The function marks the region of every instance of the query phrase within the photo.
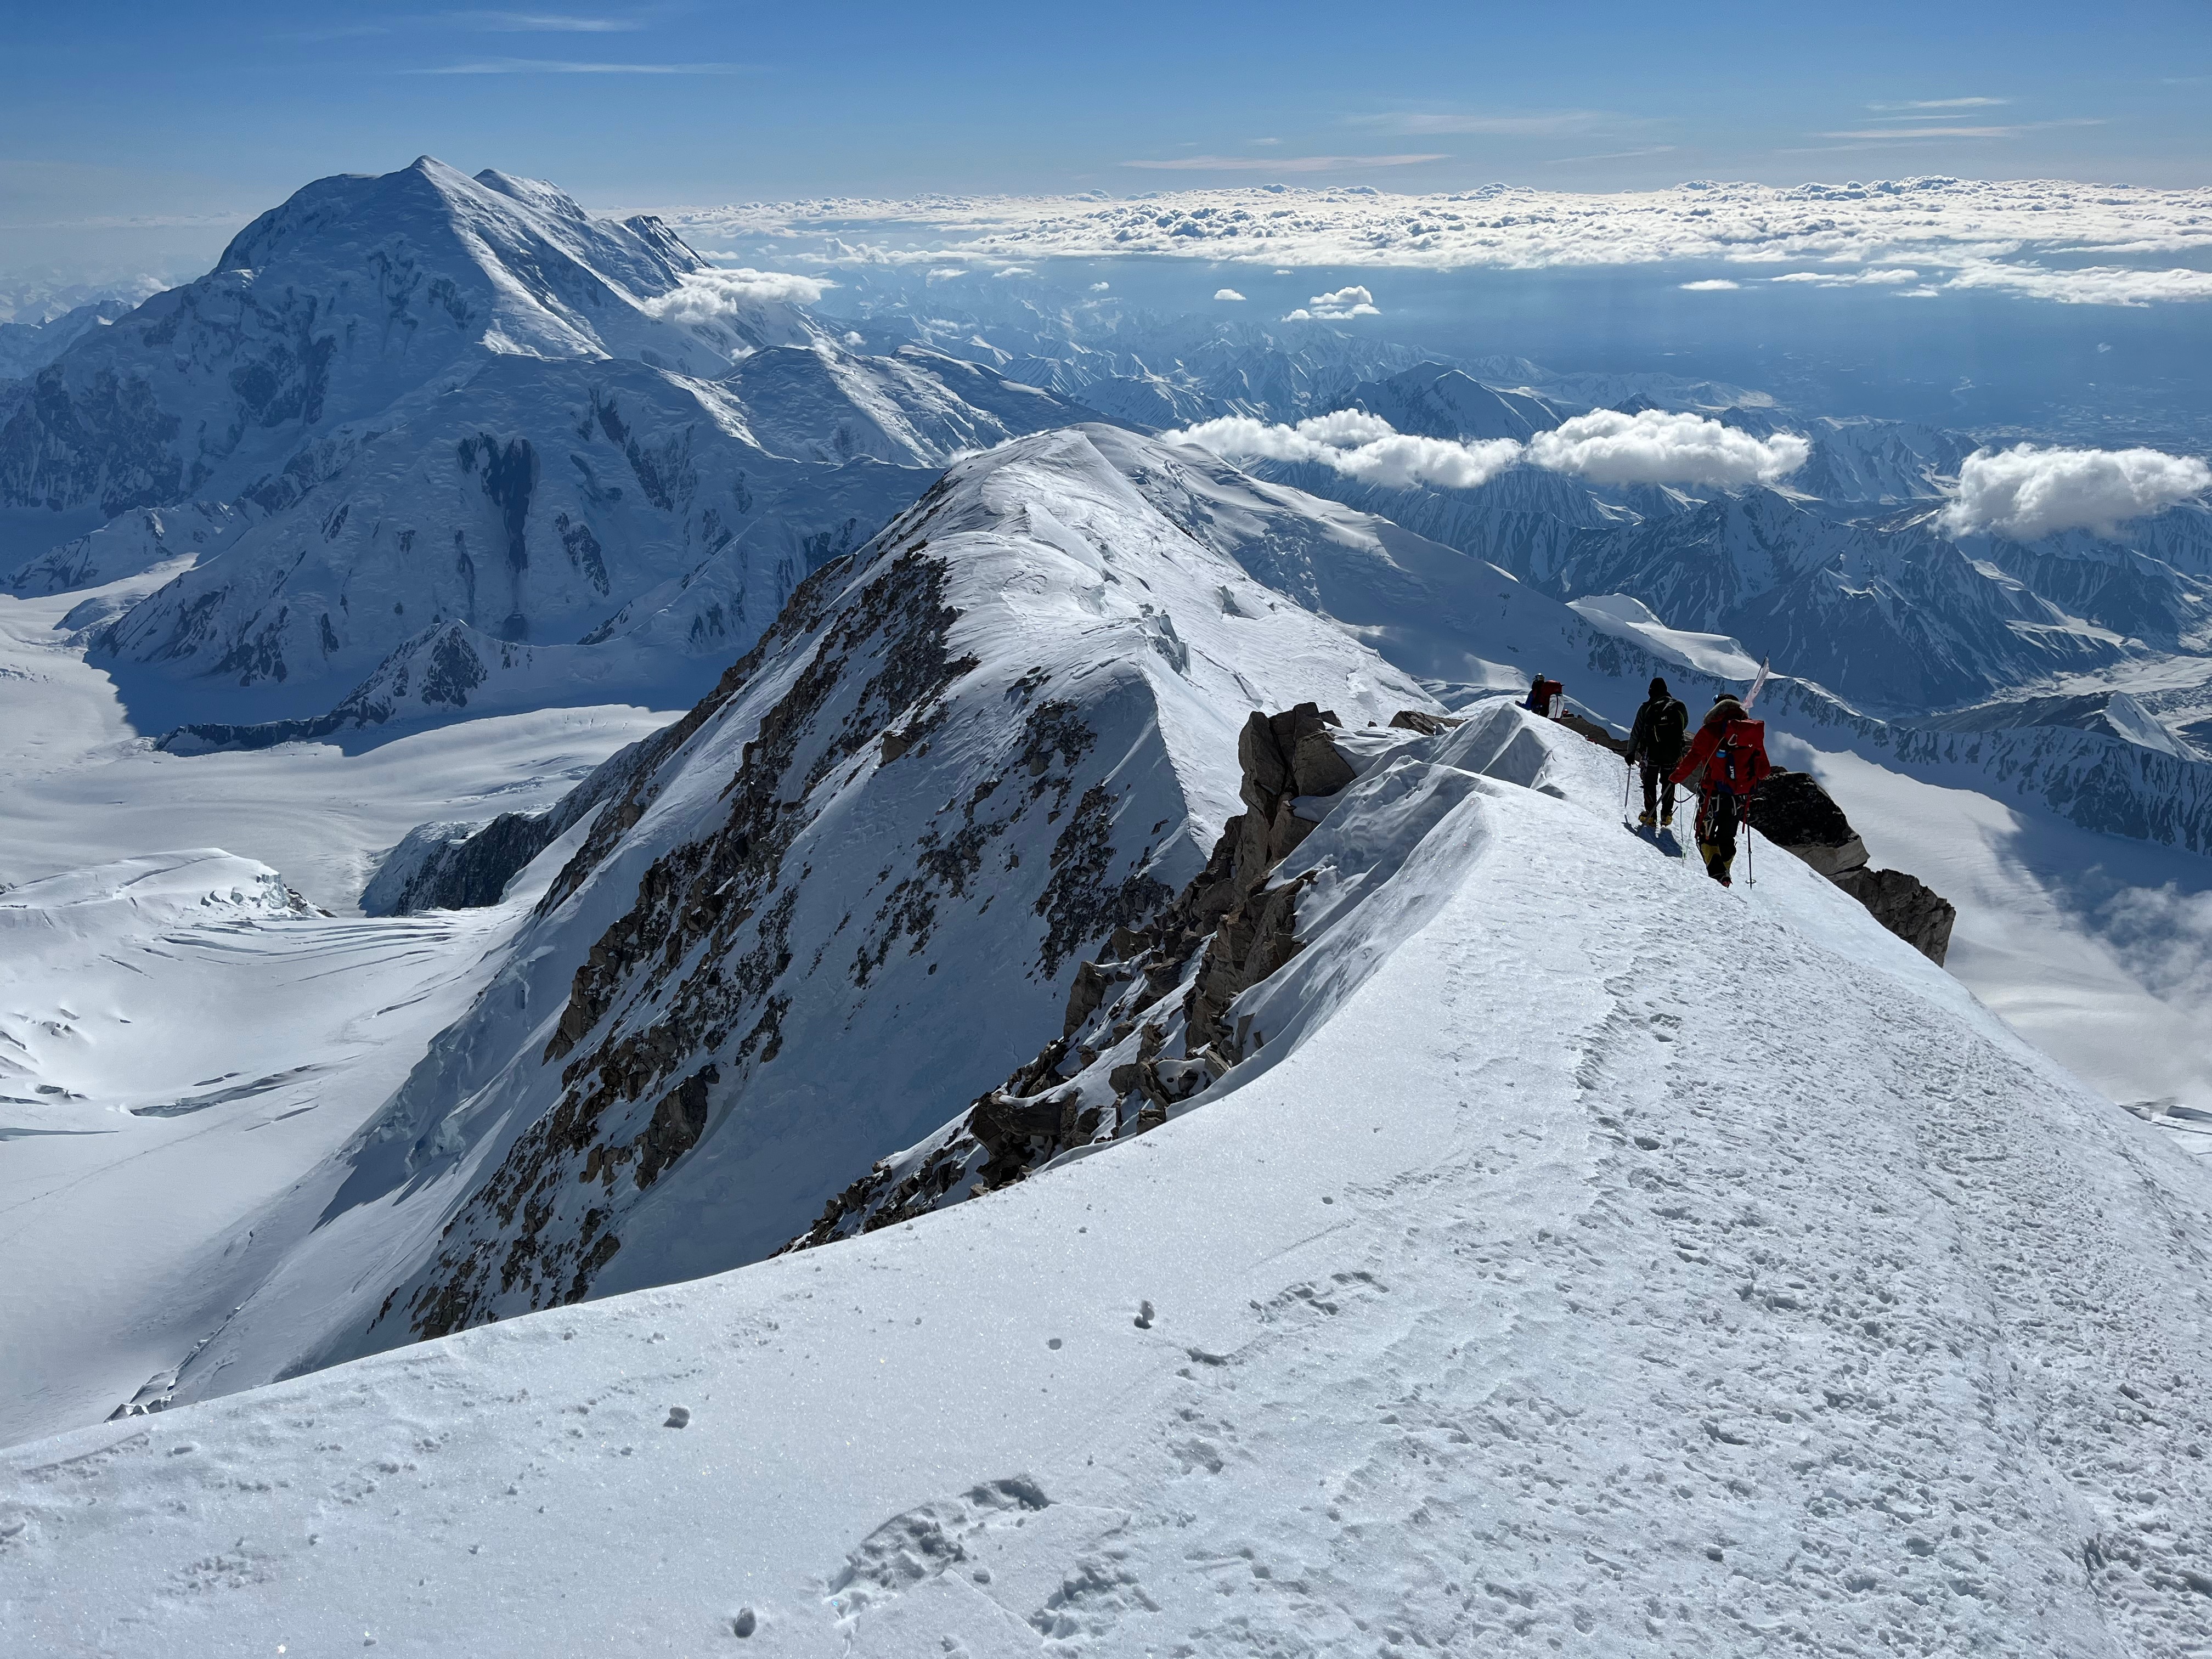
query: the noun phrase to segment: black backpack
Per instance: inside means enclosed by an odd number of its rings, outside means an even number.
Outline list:
[[[1679,699],[1669,697],[1656,714],[1652,723],[1650,742],[1655,752],[1680,755],[1686,747],[1687,734],[1687,710]]]

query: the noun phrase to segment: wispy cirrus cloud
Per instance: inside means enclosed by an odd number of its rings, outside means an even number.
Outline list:
[[[638,63],[591,62],[559,59],[506,58],[438,66],[407,72],[428,75],[645,75],[651,76],[732,75],[748,72],[751,66],[732,63],[655,64]]]
[[[1246,156],[1199,155],[1161,160],[1130,160],[1120,164],[1125,167],[1166,171],[1257,171],[1271,173],[1307,173],[1417,165],[1450,159],[1443,152],[1382,155]]]
[[[1990,139],[2012,138],[2033,131],[2105,125],[2103,118],[2070,118],[2055,120],[1996,125],[1961,125],[1949,120],[1932,125],[1876,126],[1866,128],[1817,132],[1810,136],[1824,138],[1885,142],[1958,138]]]
[[[1621,119],[1603,112],[1578,109],[1560,111],[1504,113],[1468,113],[1445,112],[1397,112],[1349,117],[1346,124],[1402,135],[1433,135],[1559,136],[1584,132]]]
[[[1905,100],[1870,104],[1866,106],[1871,112],[1930,112],[1974,109],[2002,106],[2011,103],[2009,99],[1982,96],[1970,96],[1946,99]]]
[[[634,32],[646,27],[642,20],[632,17],[583,16],[571,15],[496,9],[464,9],[441,14],[441,21],[456,27],[493,33],[592,33]]]
[[[1572,163],[1637,158],[1673,153],[1677,147],[1673,145],[1656,145],[1626,150],[1549,159],[1546,165],[1564,165]]]

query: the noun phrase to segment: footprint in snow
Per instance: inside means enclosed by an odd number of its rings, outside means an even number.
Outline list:
[[[664,1427],[681,1429],[687,1426],[690,1420],[691,1414],[688,1408],[679,1405],[672,1407],[664,1424]]]

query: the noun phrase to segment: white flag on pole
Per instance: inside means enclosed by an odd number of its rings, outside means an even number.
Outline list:
[[[1768,682],[1770,676],[1769,661],[1763,659],[1760,667],[1742,703],[1747,714]]]

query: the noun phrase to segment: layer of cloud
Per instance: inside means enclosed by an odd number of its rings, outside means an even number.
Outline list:
[[[1894,285],[1919,281],[1919,272],[1909,268],[1882,268],[1853,272],[1825,272],[1801,271],[1781,274],[1768,279],[1774,283],[1802,284],[1823,288]]]
[[[1246,171],[1273,173],[1341,171],[1417,165],[1449,159],[1443,153],[1361,155],[1246,156],[1199,155],[1161,160],[1130,160],[1121,164],[1127,168],[1169,171]]]
[[[1692,292],[1709,292],[1735,290],[1740,289],[1741,284],[1733,280],[1717,278],[1710,278],[1685,283],[1679,285],[1682,290]]]
[[[836,285],[819,277],[738,268],[711,270],[686,275],[681,285],[666,295],[642,301],[642,308],[651,314],[669,321],[699,324],[716,322],[773,303],[812,305],[819,301],[824,290]]]
[[[1730,488],[1776,482],[1804,464],[1811,453],[1805,439],[1786,433],[1765,440],[1696,415],[1648,410],[1632,415],[1606,410],[1572,418],[1553,431],[1537,434],[1525,447],[1510,438],[1463,442],[1397,433],[1382,416],[1345,410],[1285,426],[1244,417],[1224,417],[1164,434],[1164,441],[1194,444],[1231,460],[1260,459],[1319,464],[1362,481],[1401,487],[1419,483],[1455,489],[1479,487],[1513,465],[1524,464],[1583,477],[1599,485],[1674,483]]]
[[[2108,265],[2068,269],[1978,261],[1960,270],[1945,286],[1954,289],[1992,289],[2063,303],[2142,307],[2154,303],[2212,299],[2212,271],[2180,268],[2155,270]]]
[[[1906,100],[1868,105],[1869,109],[1877,111],[1923,112],[2001,106],[2011,102],[2008,99],[1981,96],[1968,96],[1946,99]]]
[[[2022,443],[2008,450],[1979,452],[1962,463],[1958,495],[1942,516],[1942,525],[1954,534],[1990,532],[2027,541],[2081,527],[2107,536],[2128,520],[2156,513],[2212,489],[2212,470],[2203,460],[2148,449],[2106,450],[2038,447]]]
[[[1957,272],[1960,287],[2005,288],[2024,298],[2129,304],[2200,296],[2205,273],[2144,272],[2109,262],[2136,255],[2212,251],[2212,186],[2166,190],[2053,181],[1912,178],[1787,187],[1709,182],[1642,191],[1576,192],[1497,185],[1455,193],[1401,194],[1347,185],[1308,188],[1283,183],[1157,192],[1122,200],[1091,193],[1043,198],[939,198],[892,201],[843,198],[662,211],[687,237],[816,238],[824,264],[985,257],[996,261],[1156,255],[1247,264],[1261,269],[1534,269],[1689,265],[1703,276],[1717,265],[1912,267],[1934,285]],[[2100,274],[2047,270],[2043,262],[2059,253],[2106,260]]]
[[[1217,301],[1243,301],[1247,296],[1231,288],[1224,287],[1218,289],[1212,297]]]
[[[1766,440],[1693,414],[1647,409],[1632,415],[1601,410],[1571,418],[1552,431],[1534,434],[1527,449],[1531,464],[1610,485],[1680,483],[1727,488],[1778,482],[1808,460],[1811,448],[1805,438],[1784,432]]]
[[[1422,484],[1454,489],[1474,488],[1484,483],[1520,459],[1521,446],[1509,439],[1465,443],[1398,433],[1384,419],[1358,411],[1340,410],[1287,427],[1243,417],[1224,417],[1162,434],[1162,441],[1195,445],[1229,459],[1268,459],[1283,461],[1318,463],[1364,482],[1398,487]]]
[[[1285,321],[1344,320],[1358,317],[1380,315],[1370,291],[1364,286],[1347,286],[1327,294],[1311,296],[1306,307],[1295,309],[1285,316]]]

